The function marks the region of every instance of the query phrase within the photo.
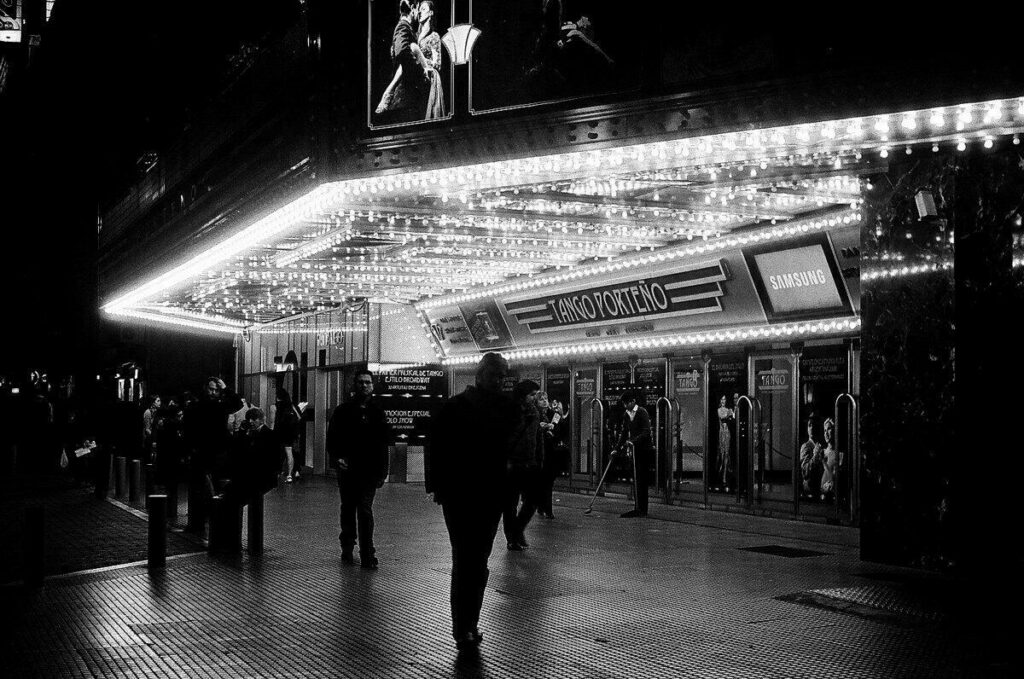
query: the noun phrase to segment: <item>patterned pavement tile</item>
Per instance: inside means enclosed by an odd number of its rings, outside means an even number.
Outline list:
[[[561,494],[554,521],[538,519],[528,528],[529,550],[509,553],[499,532],[491,559],[492,572],[481,621],[486,636],[479,654],[457,654],[449,637],[448,586],[450,555],[441,513],[419,486],[389,485],[380,491],[375,507],[380,571],[341,564],[337,538],[337,490],[329,479],[306,478],[267,494],[265,554],[214,558],[202,552],[169,560],[165,570],[150,574],[141,565],[47,580],[42,587],[0,586],[0,606],[11,624],[0,642],[6,677],[483,677],[530,677],[620,679],[640,677],[928,677],[1001,676],[1007,665],[950,619],[918,615],[913,626],[806,604],[787,595],[810,592],[870,608],[900,601],[900,577],[914,581],[916,574],[860,562],[852,530],[725,514],[720,527],[713,513],[661,506],[647,520],[619,520],[624,503],[604,498],[593,514],[584,516],[589,497]],[[766,544],[818,553],[797,558],[741,550]],[[110,503],[99,503],[140,521]],[[894,580],[870,580],[865,573]],[[120,542],[137,539],[126,532]]]

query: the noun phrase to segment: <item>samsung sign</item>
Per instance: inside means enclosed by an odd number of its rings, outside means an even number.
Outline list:
[[[777,246],[746,249],[744,254],[769,321],[786,321],[805,318],[852,314],[849,297],[842,279],[830,240],[826,234],[818,234],[809,238],[801,239],[794,245],[781,249]]]

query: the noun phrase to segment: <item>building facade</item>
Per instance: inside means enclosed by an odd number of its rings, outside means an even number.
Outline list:
[[[991,304],[1019,304],[1024,78],[1006,48],[933,50],[924,31],[889,44],[884,64],[859,32],[786,20],[739,31],[725,16],[688,17],[685,27],[599,2],[487,3],[457,0],[420,4],[404,18],[394,2],[365,2],[356,13],[312,1],[285,36],[256,55],[244,79],[209,116],[209,129],[160,161],[110,214],[101,233],[103,310],[115,319],[199,329],[234,339],[240,388],[254,403],[269,405],[278,386],[308,407],[303,444],[312,471],[326,474],[323,444],[329,412],[347,395],[355,367],[375,368],[396,434],[393,475],[420,479],[431,409],[472,381],[472,366],[486,350],[506,354],[518,379],[531,378],[569,408],[572,456],[561,487],[591,493],[608,464],[619,421],[617,395],[638,390],[655,423],[656,454],[651,464],[652,496],[669,503],[860,526],[865,558],[938,569],[965,559],[964,527],[973,515],[967,495],[959,494],[963,424],[976,415],[970,394],[994,368],[972,331],[992,325]],[[629,495],[628,474],[614,470],[608,491]]]

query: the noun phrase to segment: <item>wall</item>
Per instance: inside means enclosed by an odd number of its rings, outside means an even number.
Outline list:
[[[1014,405],[1005,398],[1021,381],[1005,319],[1021,315],[1020,275],[1011,270],[1013,234],[1019,236],[1024,177],[1021,158],[1014,147],[997,153],[979,148],[963,154],[938,154],[895,162],[888,173],[870,178],[873,188],[866,191],[865,222],[862,234],[863,288],[861,444],[863,458],[861,546],[864,559],[922,568],[970,572],[1007,563],[1006,531],[1017,530],[1011,522],[1016,502],[1001,487],[1000,478],[1019,478],[1019,455],[1000,455],[999,433],[1010,426],[1003,417]],[[934,272],[870,279],[869,270],[927,261],[956,264]],[[940,219],[919,222],[913,197],[923,188],[934,195]]]

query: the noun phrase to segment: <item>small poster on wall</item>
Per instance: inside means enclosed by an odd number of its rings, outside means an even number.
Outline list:
[[[371,129],[400,126],[449,119],[452,114],[453,67],[440,39],[451,25],[454,12],[454,1],[434,0],[369,0],[368,81],[368,124]]]

